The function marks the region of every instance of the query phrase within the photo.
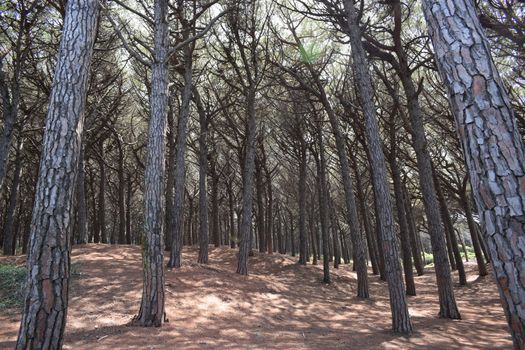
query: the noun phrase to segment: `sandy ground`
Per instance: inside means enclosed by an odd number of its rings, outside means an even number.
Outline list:
[[[250,260],[250,276],[244,277],[235,274],[235,250],[211,248],[209,266],[196,264],[197,252],[195,248],[184,248],[182,269],[166,271],[166,310],[169,321],[160,328],[139,328],[126,325],[138,310],[141,294],[142,280],[140,251],[138,247],[100,245],[88,245],[74,248],[72,260],[81,262],[82,277],[73,281],[64,349],[332,349],[512,349],[512,343],[492,277],[477,279],[474,265],[468,262],[469,287],[456,288],[456,296],[463,319],[459,321],[438,319],[437,293],[433,271],[426,271],[426,275],[416,278],[417,297],[409,297],[409,307],[415,331],[408,337],[393,334],[390,330],[390,313],[386,285],[375,276],[371,277],[371,298],[367,300],[355,298],[355,275],[349,266],[343,266],[338,270],[332,269],[334,283],[327,285],[321,284],[322,266],[299,267],[294,258],[277,254],[272,256],[255,254]],[[17,309],[0,313],[0,349],[12,349],[15,343],[20,317]]]

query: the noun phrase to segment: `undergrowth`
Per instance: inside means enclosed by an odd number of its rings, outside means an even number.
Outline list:
[[[0,310],[11,308],[17,308],[22,307],[25,291],[26,274],[27,270],[25,266],[21,266],[10,264],[0,264]],[[70,267],[71,275],[72,278],[78,278],[81,274],[81,264],[78,262],[73,262]]]

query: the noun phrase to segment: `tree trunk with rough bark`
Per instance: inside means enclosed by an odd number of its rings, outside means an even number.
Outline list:
[[[174,211],[172,208],[174,204],[174,196],[173,196],[175,177],[175,167],[176,155],[175,138],[176,132],[172,101],[168,98],[167,127],[167,163],[166,178],[165,201],[166,205],[165,216],[165,230],[166,234],[164,235],[165,245],[165,251],[171,251],[172,245],[172,236],[168,232],[173,232],[173,228],[171,226],[175,222],[171,216]]]
[[[298,187],[298,197],[299,219],[299,264],[306,265],[307,259],[307,251],[306,214],[306,200],[307,160],[307,149],[305,140],[303,135],[301,135],[300,146],[299,172]],[[293,240],[292,245],[293,247]]]
[[[147,327],[154,326],[161,326],[164,316],[164,308],[165,304],[163,255],[165,210],[164,192],[165,158],[165,150],[168,97],[168,70],[167,59],[169,49],[168,42],[168,0],[155,0],[154,7],[154,55],[152,64],[150,110],[150,116],[148,133],[147,160],[145,171],[144,200],[144,232],[142,240],[143,272],[143,290],[140,308],[138,313],[133,320],[134,324]]]
[[[377,244],[374,238],[372,231],[372,226],[366,204],[365,195],[363,190],[361,176],[357,168],[357,162],[354,154],[350,153],[350,157],[352,161],[354,167],[354,171],[356,183],[357,193],[357,198],[359,205],[360,212],[365,233],[367,241],[367,245],[369,254],[369,258],[371,262],[372,267],[372,271],[374,275],[379,275],[379,264],[378,259]]]
[[[463,190],[460,194],[460,202],[464,209],[467,222],[471,236],[472,243],[474,250],[477,263],[478,267],[478,272],[480,276],[486,276],[488,273],[481,248],[480,242],[478,237],[476,223],[475,223],[468,198],[465,192],[467,190],[463,186]]]
[[[126,244],[132,244],[132,240],[131,223],[132,225],[131,218],[131,205],[133,192],[132,189],[132,181],[131,176],[128,172],[127,177],[126,186],[127,184],[126,190],[127,194],[126,195]]]
[[[107,237],[106,220],[105,192],[106,182],[105,166],[103,158],[104,156],[104,146],[102,143],[100,151],[99,167],[100,169],[99,188],[99,197],[97,210],[98,226],[100,231],[99,236],[102,243],[108,243]]]
[[[266,252],[267,248],[265,230],[265,209],[264,202],[265,192],[263,182],[263,169],[262,160],[260,156],[256,155],[255,159],[255,163],[256,201],[257,210],[256,215],[256,225],[258,237],[258,244],[259,252]]]
[[[118,234],[118,238],[117,240],[118,244],[126,244],[126,234],[125,195],[126,188],[124,168],[124,154],[122,142],[120,135],[116,135],[117,139],[117,146],[119,155],[118,168],[118,209],[119,215]]]
[[[26,293],[23,314],[16,349],[58,349],[62,347],[67,314],[70,258],[69,251],[69,239],[72,224],[71,220],[81,143],[87,88],[99,10],[99,6],[97,0],[69,0],[67,5],[53,86],[51,93],[44,132],[43,145],[30,230],[30,241],[27,262],[28,271],[26,285]]]
[[[370,149],[371,163],[374,169],[372,173],[379,215],[378,220],[382,240],[381,244],[384,255],[385,273],[388,284],[392,317],[392,327],[395,332],[404,333],[412,332],[412,328],[405,295],[398,250],[393,229],[393,215],[387,179],[385,161],[375,108],[373,101],[373,90],[367,62],[361,39],[361,35],[354,3],[350,0],[345,0],[344,5],[347,12],[348,32],[352,49],[352,63],[358,88],[365,121],[365,127],[368,145]]]
[[[434,180],[431,158],[428,150],[426,137],[423,122],[423,115],[419,102],[417,89],[412,79],[407,56],[399,33],[394,36],[396,52],[399,62],[399,75],[406,95],[411,129],[412,142],[416,155],[416,161],[419,174],[419,180],[432,248],[434,260],[440,307],[439,316],[445,318],[460,319],[461,317],[456,304],[449,262],[453,263],[453,259],[448,260],[447,255],[446,237],[440,214],[440,209],[436,193],[436,186],[440,186]],[[397,23],[396,27],[400,33],[401,11],[401,5],[399,1],[394,8],[395,19]],[[460,257],[456,263],[464,278],[464,268]],[[451,236],[452,253],[455,253]],[[461,281],[466,283],[466,279],[461,277]]]
[[[84,151],[83,146],[81,152],[79,163],[79,170],[77,184],[77,189],[78,231],[78,243],[85,244],[89,242],[89,227],[88,212],[86,190],[85,167]]]
[[[453,225],[451,219],[450,214],[447,203],[441,188],[441,187],[436,173],[434,169],[434,179],[436,187],[436,192],[440,208],[440,212],[443,220],[442,220],[446,234],[449,238],[450,242],[450,246],[452,250],[453,258],[456,263],[456,267],[458,271],[459,279],[459,284],[462,286],[466,286],[467,282],[465,270],[458,244],[457,238],[455,234]]]
[[[522,309],[525,298],[525,285],[520,276],[525,275],[525,247],[523,242],[525,234],[525,151],[505,88],[492,59],[487,40],[480,25],[473,0],[448,1],[423,0],[423,9],[434,48],[436,61],[441,75],[448,90],[449,99],[466,162],[473,192],[482,224],[484,237],[491,255],[494,272],[516,350],[525,348],[525,314]]]
[[[274,249],[273,248],[273,214],[273,191],[272,186],[271,175],[269,170],[267,166],[264,145],[262,145],[262,152],[264,161],[263,163],[263,167],[265,175],[267,190],[267,194],[268,202],[267,207],[266,230],[265,230],[267,249],[268,254],[273,254]],[[285,253],[286,251],[284,248],[283,250]]]
[[[200,132],[199,137],[199,248],[198,263],[208,264],[209,229],[208,226],[208,209],[207,190],[208,156],[208,146],[207,142],[208,132],[208,122],[206,113],[199,94],[198,90],[194,89],[193,95],[197,109],[199,117]]]
[[[228,202],[229,210],[230,230],[229,234],[230,244],[230,248],[235,248],[236,244],[235,225],[235,221],[234,212],[235,214],[234,205],[233,184],[232,185],[233,180],[229,181],[228,182]]]
[[[317,188],[319,204],[319,215],[321,230],[322,251],[323,257],[323,283],[331,283],[330,277],[329,240],[328,213],[328,208],[326,172],[326,165],[324,145],[322,134],[322,130],[320,126],[318,126],[317,134],[318,154],[314,154],[317,170]]]
[[[424,273],[424,266],[422,258],[422,254],[420,250],[419,241],[419,235],[416,228],[412,211],[412,206],[410,197],[406,188],[406,184],[407,183],[403,182],[403,192],[405,207],[406,216],[409,230],[410,242],[414,264],[418,276],[422,276]]]
[[[211,188],[210,198],[211,206],[211,221],[210,230],[212,233],[213,243],[215,247],[220,247],[220,239],[221,237],[219,223],[219,175],[217,172],[217,161],[213,156],[210,162],[210,166]]]
[[[16,251],[16,243],[15,220],[15,214],[18,198],[20,184],[20,180],[22,172],[22,161],[23,141],[21,138],[17,144],[15,160],[15,167],[12,184],[11,185],[8,205],[6,213],[6,221],[4,226],[3,249],[3,255],[14,255]]]
[[[391,133],[391,146],[390,163],[392,178],[394,185],[394,192],[399,228],[400,232],[399,233],[401,244],[403,267],[405,279],[406,290],[406,294],[410,296],[415,296],[416,292],[413,273],[412,259],[409,238],[408,226],[405,209],[400,173],[396,158],[396,152],[394,148],[396,145],[396,140],[394,136],[395,131]]]
[[[172,221],[169,225],[171,232],[167,232],[171,237],[171,252],[168,267],[173,268],[179,268],[181,265],[181,256],[183,241],[183,225],[184,203],[184,195],[186,168],[185,156],[186,152],[187,127],[190,111],[190,107],[193,87],[192,74],[192,62],[193,44],[184,48],[184,85],[181,98],[181,105],[177,123],[176,148],[174,165],[175,167],[174,178],[173,203],[170,208],[171,212],[169,217]]]
[[[246,131],[245,152],[242,179],[243,183],[242,188],[242,204],[241,222],[239,232],[239,255],[237,273],[244,275],[248,275],[248,256],[251,249],[252,205],[253,207],[253,181],[255,164],[256,130],[255,94],[255,87],[251,87],[248,92],[246,98],[247,105],[246,118]]]

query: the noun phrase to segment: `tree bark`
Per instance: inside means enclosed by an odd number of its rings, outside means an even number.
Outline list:
[[[168,97],[167,127],[167,154],[168,152],[166,181],[165,198],[166,207],[165,214],[165,223],[166,227],[165,232],[165,250],[170,251],[171,253],[172,245],[172,235],[168,233],[175,231],[173,228],[174,220],[171,215],[176,211],[173,209],[174,203],[174,193],[175,171],[176,153],[175,140],[176,130],[173,109],[173,102]]]
[[[268,254],[273,254],[273,215],[274,217],[273,210],[273,194],[271,176],[270,172],[267,166],[265,153],[264,144],[260,147],[262,148],[263,160],[264,160],[263,165],[266,181],[268,202],[267,207],[267,214],[265,235],[266,235],[267,250]],[[287,250],[283,249],[285,252]]]
[[[251,87],[248,92],[246,98],[247,103],[246,124],[246,140],[242,180],[243,178],[242,197],[242,204],[241,223],[239,233],[240,238],[239,249],[239,255],[237,273],[244,275],[248,275],[248,255],[251,249],[251,237],[253,194],[253,180],[255,161],[256,122],[255,101],[255,87]]]
[[[208,147],[207,143],[208,129],[208,123],[207,116],[201,101],[200,95],[197,89],[195,89],[193,94],[199,117],[200,132],[199,137],[199,248],[198,263],[208,264],[209,227],[208,229],[208,206],[207,191]]]
[[[521,278],[525,273],[524,221],[525,189],[525,152],[509,100],[503,84],[491,57],[490,49],[478,19],[473,0],[462,0],[447,2],[432,0],[423,0],[423,9],[434,48],[437,65],[448,92],[449,98],[466,162],[473,192],[482,223],[484,237],[487,243],[502,301],[516,349],[525,348],[525,316],[522,305],[525,298],[525,284]]]
[[[168,44],[168,0],[154,0],[154,55],[152,64],[149,131],[148,129],[148,146],[147,161],[145,171],[144,200],[144,235],[142,241],[143,269],[143,290],[140,308],[138,314],[133,318],[133,323],[142,326],[161,326],[163,320],[165,300],[164,289],[164,275],[163,256],[165,209],[164,193],[166,124],[168,99],[168,72],[167,59],[169,49]]]
[[[372,271],[374,275],[379,275],[379,267],[377,247],[377,243],[374,238],[372,231],[372,226],[366,204],[365,196],[362,185],[361,176],[357,168],[357,162],[355,156],[351,152],[350,154],[353,163],[356,183],[357,193],[357,197],[362,220],[365,233],[367,241],[367,245],[370,259],[372,267]]]
[[[6,221],[4,226],[3,249],[3,255],[14,255],[16,251],[16,234],[14,225],[16,208],[18,200],[18,195],[20,184],[20,179],[22,171],[22,160],[23,140],[19,139],[17,146],[15,160],[15,167],[12,184],[10,190],[9,201],[6,214]]]
[[[407,191],[405,182],[403,182],[403,192],[405,207],[406,216],[409,230],[411,250],[414,263],[418,276],[422,276],[424,273],[424,265],[422,259],[422,254],[420,250],[419,239],[419,234],[417,231],[412,211],[412,207],[411,200]]]
[[[221,237],[219,223],[219,175],[216,168],[217,166],[217,161],[212,155],[210,167],[211,187],[210,202],[211,200],[211,225],[210,229],[212,233],[213,243],[215,247],[220,247],[220,239]]]
[[[172,231],[167,233],[171,236],[171,252],[168,267],[173,268],[179,268],[181,265],[181,256],[183,241],[183,225],[184,203],[184,194],[186,166],[185,160],[186,150],[187,127],[190,111],[190,106],[193,88],[192,75],[192,62],[193,44],[184,48],[184,85],[182,93],[180,111],[177,124],[176,149],[175,155],[176,157],[175,163],[173,202],[171,208],[170,219],[174,221],[168,225]]]
[[[97,210],[98,222],[100,231],[99,236],[102,243],[108,243],[108,241],[105,216],[106,218],[105,193],[106,178],[105,171],[105,166],[103,158],[100,158],[99,161],[100,174],[99,185],[99,198]],[[104,146],[105,145],[101,144],[100,157],[104,157]]]
[[[118,177],[119,181],[118,186],[118,205],[119,215],[118,238],[118,244],[126,244],[126,234],[125,195],[126,188],[124,168],[124,154],[122,142],[120,135],[116,135],[117,139],[117,144],[119,156],[118,167]]]
[[[263,197],[265,197],[265,192],[263,182],[263,171],[262,160],[260,156],[256,154],[255,161],[256,195],[257,211],[256,216],[258,239],[258,244],[259,252],[266,252],[267,250],[265,230],[265,211]]]
[[[229,210],[230,230],[229,234],[230,244],[230,248],[235,248],[236,244],[235,223],[234,212],[233,185],[233,183],[232,185],[233,180],[229,180],[227,184],[228,184],[228,200]]]
[[[412,260],[409,238],[408,226],[405,209],[400,173],[395,157],[395,151],[392,149],[390,156],[390,165],[394,184],[394,188],[398,221],[400,233],[399,233],[401,244],[403,267],[405,279],[406,290],[406,294],[410,296],[415,296],[416,292],[413,273]],[[395,147],[395,138],[392,138],[392,143],[391,147]]]
[[[78,227],[79,230],[78,235],[79,238],[78,243],[85,244],[89,242],[89,227],[88,212],[86,191],[85,166],[85,157],[84,148],[82,145],[81,153],[79,161],[79,170],[77,184],[77,193]]]
[[[478,272],[480,276],[486,276],[488,273],[486,266],[478,237],[476,224],[474,220],[466,192],[466,180],[460,195],[460,201],[465,211],[465,215],[467,220],[468,227],[471,234],[471,238],[478,267]]]
[[[352,63],[358,88],[365,121],[365,127],[368,145],[370,149],[371,162],[374,169],[372,173],[378,207],[380,216],[377,218],[380,225],[381,242],[384,254],[385,272],[389,290],[391,311],[392,311],[392,325],[394,332],[407,333],[412,332],[412,327],[405,296],[398,251],[393,230],[393,215],[386,173],[385,159],[383,153],[375,107],[372,100],[373,94],[372,82],[367,67],[368,67],[362,43],[355,5],[352,0],[345,0],[344,5],[347,12],[348,32],[352,49]]]
[[[319,149],[318,154],[314,154],[317,168],[317,186],[319,205],[319,214],[321,230],[322,249],[323,259],[323,283],[330,283],[330,275],[329,242],[328,213],[327,215],[328,207],[327,193],[326,170],[326,164],[324,146],[322,135],[322,130],[320,126],[318,126],[317,135],[317,141]]]
[[[131,205],[133,193],[132,188],[132,181],[131,176],[128,172],[127,176],[127,180],[126,183],[127,187],[126,202],[126,243],[131,245],[133,241],[131,225],[132,224],[131,213]]]
[[[417,90],[411,77],[407,56],[401,38],[401,5],[398,1],[394,7],[394,15],[396,26],[394,38],[399,65],[399,75],[406,95],[412,136],[412,142],[416,155],[416,161],[419,173],[419,180],[432,248],[433,252],[440,307],[439,317],[455,319],[461,318],[456,304],[453,287],[449,262],[447,255],[446,238],[444,228],[441,221],[440,209],[436,193],[436,184],[434,180],[431,159],[427,146],[427,142],[423,122],[423,115],[419,103]],[[458,263],[462,267],[461,257]],[[454,248],[451,241],[452,253]],[[464,278],[464,269],[461,274]],[[450,263],[455,262],[450,258]]]
[[[71,219],[83,128],[87,86],[92,56],[99,10],[98,2],[94,0],[69,0],[67,5],[54,80],[46,120],[40,166],[30,231],[30,239],[27,266],[28,270],[24,308],[16,349],[61,349],[63,342],[63,337],[66,321],[69,281],[69,240],[72,223]]]
[[[306,169],[307,155],[307,149],[305,140],[303,135],[301,135],[300,146],[299,174],[298,185],[298,196],[299,218],[299,264],[306,265],[307,259],[307,252],[306,213],[306,181],[307,173]],[[292,245],[293,247],[293,240]]]
[[[453,258],[456,262],[456,266],[458,271],[459,279],[459,284],[466,287],[467,283],[466,275],[463,262],[461,256],[457,239],[451,219],[447,204],[444,196],[437,176],[434,169],[434,179],[436,187],[436,192],[440,208],[440,212],[442,216],[445,230],[450,238],[450,243],[452,250]]]

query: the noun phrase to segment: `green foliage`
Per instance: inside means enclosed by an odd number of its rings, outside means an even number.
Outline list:
[[[309,64],[313,64],[314,63],[319,59],[322,54],[321,50],[317,48],[315,43],[312,43],[306,46],[300,45],[299,50],[300,56],[302,60],[303,61]]]
[[[26,276],[26,269],[24,266],[8,265],[0,265],[0,310],[3,309],[17,307],[21,306],[24,293],[24,287]]]
[[[25,266],[20,266],[9,264],[0,264],[0,310],[4,309],[21,307],[23,302],[25,290],[24,286],[25,284],[27,271]],[[70,274],[72,278],[76,278],[82,275],[80,262],[73,262],[70,267]]]
[[[424,252],[426,263],[426,265],[424,266],[431,267],[434,265],[434,257],[432,253],[430,253]]]
[[[475,253],[473,247],[470,246],[466,246],[467,255],[469,261],[476,261]],[[426,266],[430,267],[434,266],[434,258],[432,253],[429,253],[425,252]],[[460,247],[460,253],[463,261],[466,261],[464,252],[461,246]]]

